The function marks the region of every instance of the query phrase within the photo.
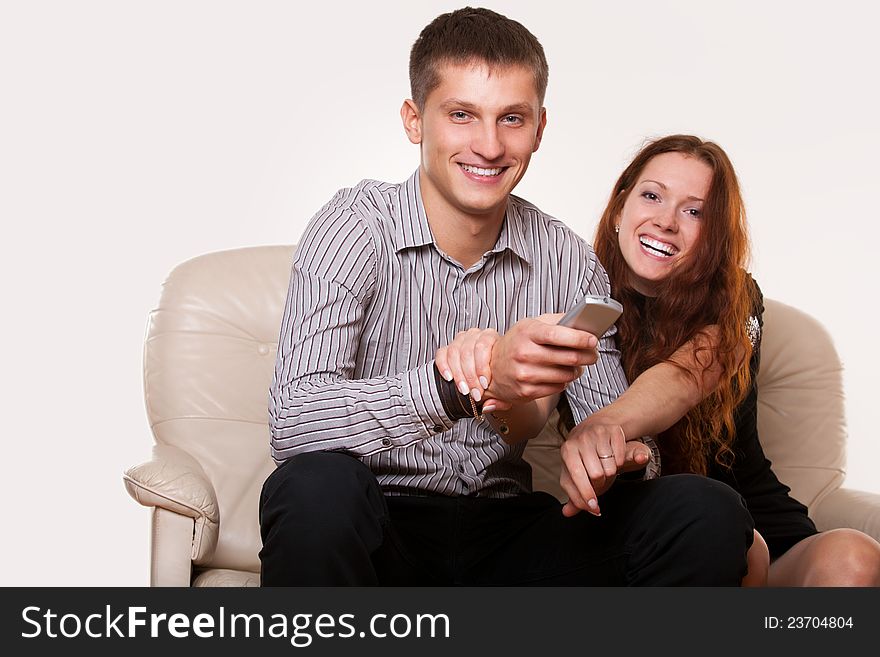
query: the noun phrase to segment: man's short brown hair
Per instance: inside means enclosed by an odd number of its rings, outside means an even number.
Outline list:
[[[467,7],[439,16],[423,29],[411,50],[409,69],[412,98],[420,110],[424,109],[426,99],[430,92],[441,83],[439,69],[444,64],[484,63],[492,67],[522,66],[532,71],[539,99],[542,104],[548,81],[548,66],[542,46],[536,38],[520,23],[487,9]]]

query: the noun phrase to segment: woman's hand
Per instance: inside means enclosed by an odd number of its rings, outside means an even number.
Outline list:
[[[650,459],[651,451],[648,446],[637,440],[627,441],[621,425],[585,421],[573,429],[561,447],[562,465],[560,484],[570,499],[563,507],[563,514],[570,517],[584,510],[594,515],[600,515],[598,496],[610,488],[618,473],[643,469]]]
[[[437,350],[435,357],[435,363],[442,377],[448,381],[454,381],[460,393],[464,395],[469,394],[477,402],[484,401],[483,413],[511,410],[512,404],[492,398],[485,393],[491,385],[492,378],[490,365],[493,347],[500,337],[499,333],[493,329],[483,329],[473,328],[456,335],[452,343]]]

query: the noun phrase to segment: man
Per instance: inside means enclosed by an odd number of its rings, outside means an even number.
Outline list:
[[[752,521],[737,495],[721,484],[690,475],[613,483],[617,470],[645,467],[647,447],[623,439],[651,434],[668,426],[682,400],[664,399],[663,377],[628,390],[612,340],[550,323],[541,314],[563,312],[586,294],[609,295],[608,278],[589,246],[558,221],[511,194],[541,142],[547,119],[543,104],[548,68],[541,45],[523,26],[489,10],[466,8],[438,17],[422,31],[410,54],[411,97],[400,110],[405,132],[422,153],[419,169],[399,186],[369,180],[339,192],[310,222],[294,258],[270,402],[272,456],[281,466],[265,481],[260,507],[262,585],[737,584],[745,572],[745,556],[752,537]],[[457,390],[433,364],[436,350],[470,327],[493,328],[502,335],[492,352],[490,393],[513,408],[562,391],[577,425],[566,440],[567,483],[575,493],[565,513],[551,495],[530,492],[530,469],[522,458],[523,443],[509,445],[480,413],[478,396]],[[599,447],[610,469],[597,473],[585,456]],[[603,493],[601,515],[596,496]]]

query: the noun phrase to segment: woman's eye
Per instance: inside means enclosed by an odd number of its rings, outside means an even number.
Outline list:
[[[653,192],[647,191],[646,191],[642,193],[643,197],[649,200],[654,201],[658,200],[659,196]]]
[[[694,218],[699,218],[703,215],[702,214],[701,210],[696,208],[691,208],[687,210],[686,211],[687,214]]]

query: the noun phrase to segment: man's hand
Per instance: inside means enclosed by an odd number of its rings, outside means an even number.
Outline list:
[[[496,341],[491,351],[490,368],[493,376],[486,396],[512,403],[522,403],[556,394],[564,390],[567,384],[576,379],[582,374],[584,366],[594,364],[598,358],[596,350],[598,338],[584,331],[557,325],[561,313],[520,320]]]
[[[648,463],[651,453],[650,447],[639,441],[626,441],[623,430],[619,425],[592,423],[586,421],[574,428],[561,448],[562,464],[560,483],[569,498],[562,510],[564,515],[571,517],[583,510],[598,516],[600,512],[597,498],[611,487],[618,473],[641,470]]]

